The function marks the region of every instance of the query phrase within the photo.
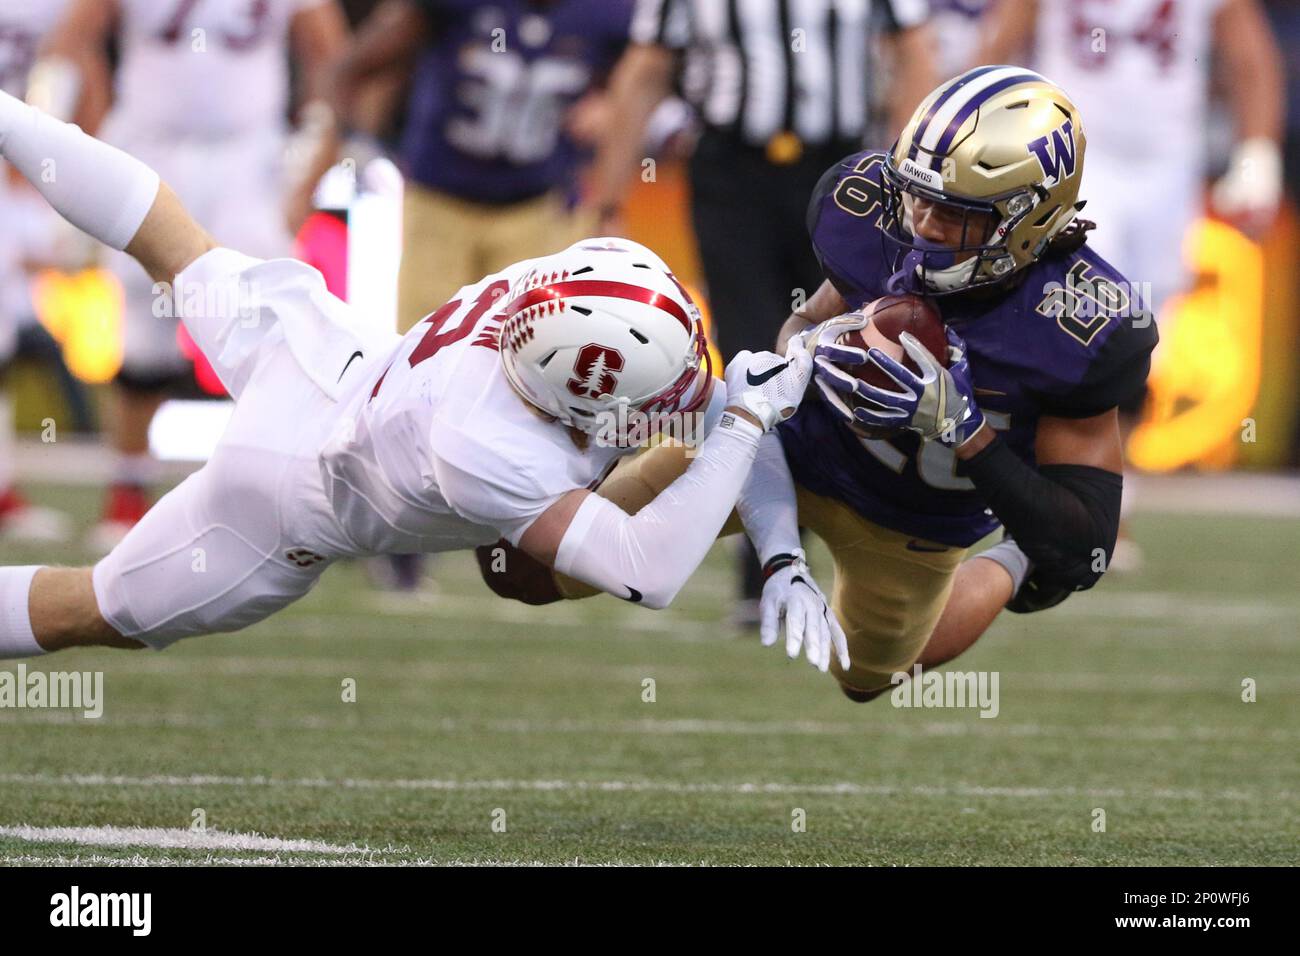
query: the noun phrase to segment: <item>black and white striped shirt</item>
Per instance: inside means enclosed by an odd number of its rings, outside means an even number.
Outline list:
[[[872,37],[879,31],[894,32],[919,25],[928,15],[928,0],[638,0],[631,30],[632,42],[658,45],[685,54],[684,92],[709,127],[734,132],[753,145],[762,145],[784,130],[796,134],[806,145],[861,139],[867,122],[873,66]]]

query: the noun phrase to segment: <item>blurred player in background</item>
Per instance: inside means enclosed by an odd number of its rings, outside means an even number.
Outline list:
[[[580,155],[570,130],[591,122],[588,97],[604,78],[627,42],[632,0],[385,0],[361,26],[336,72],[335,109],[348,117],[364,84],[394,73],[412,71],[400,146],[400,164],[407,179],[403,215],[404,248],[399,283],[399,325],[403,332],[444,302],[460,287],[517,260],[554,252],[577,238],[567,206]]]
[[[1201,211],[1208,145],[1210,65],[1217,62],[1235,122],[1235,142],[1227,171],[1211,190],[1211,209],[1257,237],[1273,220],[1281,194],[1281,145],[1283,90],[1280,54],[1257,0],[1001,0],[991,8],[980,62],[1015,62],[1018,55],[1032,48],[1033,63],[1068,91],[1089,119],[1089,217],[1103,224],[1089,242],[1136,283],[1150,283],[1152,307],[1159,311],[1172,296],[1187,289],[1190,278],[1182,249],[1189,227]]]
[[[32,315],[29,264],[51,258],[55,232],[48,207],[37,193],[6,164],[0,163],[0,536],[29,540],[60,540],[71,532],[66,516],[29,503],[15,486],[15,459],[13,410],[4,381],[17,349],[20,325]],[[65,5],[64,0],[3,0],[0,4],[0,89],[21,99],[28,95],[29,79],[40,42],[57,21]],[[43,89],[31,91],[37,96],[53,93],[46,82]]]
[[[692,214],[717,343],[725,359],[742,350],[770,347],[787,309],[818,286],[819,270],[803,226],[807,202],[819,177],[831,163],[863,146],[877,63],[874,41],[881,41],[892,69],[887,98],[891,106],[890,128],[898,129],[936,80],[924,0],[812,0],[764,0],[739,6],[704,0],[639,0],[633,27],[633,43],[610,80],[613,122],[599,149],[588,204],[603,233],[623,230],[621,210],[634,171],[641,170],[646,125],[655,109],[678,85],[698,112],[704,127],[691,162]],[[757,562],[747,547],[742,554],[742,603],[736,608],[736,624],[755,624],[762,581]]]
[[[362,95],[395,74],[411,73],[398,153],[406,179],[403,208],[403,250],[398,283],[398,325],[404,332],[452,297],[456,290],[515,261],[555,252],[589,230],[580,227],[569,211],[583,156],[579,140],[591,138],[602,123],[598,88],[627,42],[633,0],[386,0],[362,24],[335,74],[334,107],[338,114],[359,123],[357,104]],[[408,592],[419,585],[423,563],[415,556],[393,556],[389,568],[371,567],[378,582]]]
[[[1257,238],[1274,219],[1281,196],[1282,71],[1279,51],[1257,0],[997,0],[987,15],[985,39],[975,63],[1029,62],[1067,89],[1089,121],[1088,218],[1101,224],[1088,243],[1139,287],[1149,307],[1162,317],[1171,298],[1187,290],[1192,280],[1184,250],[1191,225],[1201,213],[1208,166],[1209,88],[1212,61],[1225,89],[1235,124],[1235,142],[1227,170],[1210,191],[1211,210]],[[1113,558],[1119,570],[1141,566],[1141,548],[1124,534]],[[1123,409],[1126,434],[1134,424],[1144,396]],[[1125,500],[1126,514],[1134,500],[1132,480]]]
[[[115,38],[118,56],[112,107],[100,135],[144,159],[162,173],[190,208],[224,241],[261,256],[285,256],[292,251],[291,235],[309,210],[314,177],[290,183],[284,172],[291,96],[288,51],[300,69],[304,125],[329,125],[328,114],[312,103],[322,98],[328,69],[346,41],[347,24],[334,0],[74,0],[44,46],[37,68],[57,77],[64,88],[87,90],[107,76],[106,51]],[[149,424],[168,391],[188,374],[191,363],[181,350],[176,319],[156,316],[153,282],[128,256],[110,252],[109,263],[123,286],[125,306],[122,366],[114,385],[108,437],[116,456],[102,519],[91,535],[93,547],[106,551],[141,518],[150,505],[147,489],[156,474],[148,443]],[[303,166],[320,171],[329,162],[310,157]],[[326,135],[307,133],[326,152]]]

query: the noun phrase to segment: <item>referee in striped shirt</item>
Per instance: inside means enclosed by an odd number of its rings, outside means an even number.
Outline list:
[[[865,146],[875,84],[880,81],[891,130],[901,129],[917,103],[937,84],[926,0],[638,0],[631,28],[632,43],[611,75],[609,94],[613,120],[597,152],[589,208],[600,221],[602,234],[622,232],[621,205],[634,171],[640,167],[646,124],[656,106],[678,88],[699,114],[704,128],[691,161],[692,214],[717,344],[726,360],[742,349],[772,349],[782,321],[820,285],[821,274],[805,229],[805,209],[819,177],[834,163]],[[752,601],[737,610],[742,623],[755,613],[762,579],[752,555],[745,565],[744,597]]]

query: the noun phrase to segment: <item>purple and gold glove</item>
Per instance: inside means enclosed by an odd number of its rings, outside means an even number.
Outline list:
[[[814,360],[817,381],[823,392],[841,413],[849,412],[852,421],[864,426],[884,428],[906,428],[917,432],[926,440],[938,441],[948,447],[958,448],[975,435],[986,422],[976,402],[964,342],[950,328],[947,332],[950,365],[946,368],[911,334],[903,332],[898,341],[920,370],[917,374],[876,348],[868,350],[865,357],[898,386],[897,390],[877,387],[847,373],[833,363],[844,363],[856,349],[818,347]],[[827,393],[833,391],[849,398],[849,402]]]

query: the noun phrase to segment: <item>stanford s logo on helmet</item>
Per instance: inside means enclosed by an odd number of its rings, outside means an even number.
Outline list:
[[[557,420],[591,434],[602,428],[601,415],[623,408],[651,415],[693,412],[704,404],[712,374],[701,315],[688,294],[659,257],[640,244],[617,238],[584,239],[558,254],[538,259],[508,293],[501,315],[500,355],[507,378],[525,400]]]
[[[882,221],[891,267],[928,294],[944,294],[1005,281],[1040,258],[1083,205],[1078,199],[1086,142],[1079,110],[1059,87],[1035,72],[1015,66],[979,66],[935,89],[918,107],[884,162],[884,216]],[[912,232],[912,204],[918,198],[942,206],[963,219],[962,241],[955,249],[927,241]]]
[[[623,356],[618,350],[594,343],[590,343],[579,349],[573,371],[575,376],[568,381],[568,389],[573,395],[583,398],[597,399],[604,394],[613,394],[617,384],[617,378],[613,373],[623,370],[625,362]]]

